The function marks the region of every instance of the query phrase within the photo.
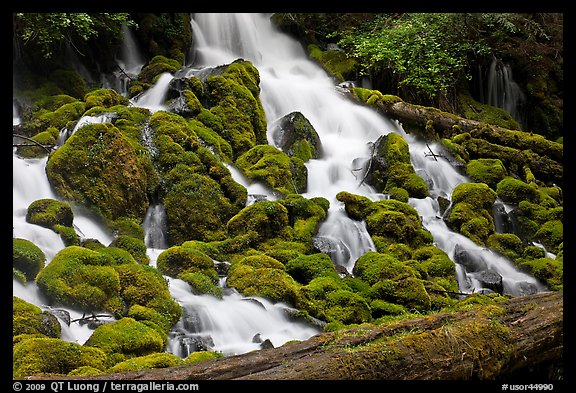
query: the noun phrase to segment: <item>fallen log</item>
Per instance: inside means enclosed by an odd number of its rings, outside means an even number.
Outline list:
[[[561,379],[563,344],[563,292],[545,292],[537,294],[509,299],[503,302],[454,313],[441,313],[380,325],[362,326],[335,332],[324,332],[304,341],[288,343],[282,346],[188,365],[157,369],[83,377],[77,379],[132,380],[399,380],[499,380],[529,376],[531,381]],[[74,379],[74,377],[59,377],[65,379]]]

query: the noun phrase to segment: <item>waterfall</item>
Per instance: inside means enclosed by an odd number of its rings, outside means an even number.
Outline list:
[[[518,84],[513,79],[511,66],[494,57],[488,70],[486,90],[485,96],[487,104],[504,109],[524,128],[524,121],[521,110],[523,104],[526,100],[525,96]]]

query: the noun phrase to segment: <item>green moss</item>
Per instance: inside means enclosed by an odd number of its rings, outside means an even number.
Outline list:
[[[125,250],[130,253],[135,260],[140,264],[147,265],[151,262],[147,254],[147,248],[143,240],[134,237],[129,235],[119,235],[113,239],[109,246],[110,247],[116,247]]]
[[[547,285],[551,290],[560,291],[563,289],[563,258],[557,256],[557,259],[548,258],[526,259],[519,261],[519,265],[529,271],[536,278]]]
[[[157,259],[157,269],[163,274],[173,277],[177,277],[184,273],[202,272],[208,277],[217,280],[217,276],[213,260],[202,252],[194,248],[181,245],[183,246],[173,246],[162,252]]]
[[[235,288],[246,296],[260,296],[268,299],[274,302],[284,302],[293,306],[299,305],[299,285],[290,275],[283,270],[272,268],[256,268],[246,265],[241,265],[229,270],[227,281],[227,286]]]
[[[117,267],[118,274],[121,286],[120,295],[125,306],[127,308],[134,312],[133,306],[138,305],[152,309],[158,313],[151,321],[160,327],[164,333],[167,333],[172,326],[179,320],[182,314],[181,306],[173,299],[170,293],[167,282],[162,275],[160,271],[150,266],[145,266],[137,264],[125,264]]]
[[[87,110],[94,107],[102,107],[107,108],[112,107],[118,105],[123,105],[127,106],[129,102],[128,98],[124,97],[113,89],[98,89],[90,92],[85,95],[84,98],[86,109]]]
[[[500,181],[497,185],[496,191],[499,198],[506,203],[513,203],[517,204],[521,201],[526,200],[532,202],[538,202],[539,198],[537,187],[526,183],[518,179],[507,177]]]
[[[16,343],[13,348],[13,379],[24,379],[28,376],[36,375],[67,374],[73,370],[83,366],[89,366],[99,370],[105,370],[105,362],[106,356],[103,351],[97,348],[93,348],[54,338],[30,338]]]
[[[293,170],[293,160],[285,153],[271,145],[257,145],[246,152],[239,157],[236,162],[237,167],[251,180],[264,183],[274,190],[283,195],[287,195],[293,193],[298,193],[302,191],[296,188],[295,181],[298,174],[296,166]]]
[[[27,281],[33,281],[44,266],[46,262],[46,257],[42,250],[32,242],[26,239],[13,238],[13,267],[24,274]]]
[[[543,224],[537,231],[534,236],[552,253],[557,253],[560,249],[563,242],[563,222],[559,220],[551,220]]]
[[[357,66],[356,60],[347,56],[345,51],[333,50],[322,51],[316,44],[310,44],[308,47],[308,52],[310,57],[318,62],[322,67],[339,82],[340,82],[350,79],[354,79]]]
[[[471,160],[467,163],[466,170],[469,177],[475,182],[482,182],[487,184],[491,188],[495,190],[499,182],[505,178],[508,174],[501,160],[497,159],[485,159],[482,158]]]
[[[213,276],[209,276],[199,271],[195,272],[187,272],[179,274],[178,278],[186,282],[191,286],[194,293],[201,294],[206,294],[221,298],[223,297],[223,288],[216,284]]]
[[[124,138],[119,130],[109,123],[84,125],[72,135],[65,144],[52,154],[47,162],[46,169],[48,179],[59,195],[66,199],[74,201],[95,211],[104,217],[114,220],[122,216],[137,217],[143,217],[148,206],[147,191],[148,187],[146,173],[136,152],[128,140]]]
[[[53,338],[60,338],[61,332],[61,326],[57,318],[53,315],[28,302],[13,295],[13,308],[12,331],[13,337],[21,334],[42,335]]]
[[[234,237],[246,234],[249,232],[253,232],[257,234],[260,241],[277,237],[289,240],[291,235],[288,212],[287,208],[281,203],[277,201],[258,201],[246,207],[228,221],[227,225],[228,235]]]
[[[304,285],[306,285],[316,277],[332,275],[337,275],[333,262],[327,254],[318,253],[320,254],[303,255],[289,261],[286,265],[286,270],[295,280]]]
[[[179,357],[173,354],[167,353],[154,353],[129,359],[122,362],[118,363],[109,369],[108,372],[112,373],[153,369],[161,368],[172,367],[184,364],[184,361]]]
[[[112,258],[99,252],[76,246],[69,246],[57,253],[52,260],[35,278],[39,288],[52,302],[90,312],[94,310],[106,310],[115,314],[122,313],[123,304],[120,298],[120,280],[117,272],[112,265],[114,263]]]
[[[487,240],[486,245],[491,249],[505,256],[514,261],[522,257],[523,256],[525,247],[524,244],[520,238],[514,234],[508,233],[503,233],[501,234],[494,234],[490,236]]]
[[[224,357],[224,356],[221,352],[203,351],[198,351],[190,354],[184,361],[186,364],[190,364],[204,361],[209,360],[216,359]]]
[[[104,352],[107,357],[107,365],[111,362],[116,363],[132,358],[151,354],[159,352],[163,352],[167,341],[167,335],[163,334],[141,322],[126,317],[115,322],[98,326],[84,345],[85,348],[95,348]]]

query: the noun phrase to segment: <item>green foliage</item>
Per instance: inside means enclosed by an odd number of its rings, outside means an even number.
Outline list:
[[[34,280],[39,272],[44,266],[46,258],[42,250],[32,242],[26,239],[13,238],[13,267],[25,275],[26,280]]]
[[[59,46],[64,42],[74,43],[85,42],[105,31],[119,31],[122,24],[134,25],[127,13],[14,13],[15,34],[26,44],[32,44],[39,48],[45,58],[51,58]]]

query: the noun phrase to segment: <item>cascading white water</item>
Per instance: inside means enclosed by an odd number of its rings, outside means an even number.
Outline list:
[[[490,105],[504,109],[522,126],[523,124],[523,117],[521,113],[521,106],[526,100],[525,96],[518,84],[514,81],[510,65],[504,63],[500,60],[494,57],[488,71],[486,90],[486,102]]]

